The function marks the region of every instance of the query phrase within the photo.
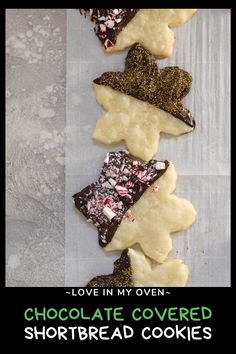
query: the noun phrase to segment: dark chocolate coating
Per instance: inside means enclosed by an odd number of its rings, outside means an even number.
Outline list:
[[[114,262],[114,270],[112,274],[106,275],[97,276],[90,280],[89,283],[85,286],[90,287],[133,287],[132,272],[132,270],[130,258],[128,254],[128,249],[127,249],[122,252],[122,253],[120,258]]]
[[[107,158],[104,163],[100,176],[96,182],[86,187],[81,191],[73,196],[76,208],[78,208],[88,220],[94,224],[98,228],[99,243],[101,247],[105,247],[112,239],[116,231],[128,209],[138,201],[147,188],[155,182],[165,172],[169,165],[168,161],[162,162],[164,169],[156,169],[156,160],[151,160],[147,163],[142,163],[136,160],[126,151],[119,152],[112,152],[108,153]],[[104,212],[104,208],[108,208],[110,212],[114,213],[113,217],[109,219]],[[121,192],[118,188],[124,189]],[[114,183],[113,187],[110,183]]]
[[[166,67],[162,69],[159,69],[155,61],[155,57],[147,50],[138,43],[136,43],[131,48],[128,53],[125,64],[125,68],[124,72],[106,72],[100,77],[94,80],[94,83],[111,87],[113,89],[141,100],[149,103],[171,114],[193,128],[195,127],[195,122],[192,117],[189,110],[180,102],[186,96],[190,89],[192,82],[192,78],[189,73],[177,67]]]

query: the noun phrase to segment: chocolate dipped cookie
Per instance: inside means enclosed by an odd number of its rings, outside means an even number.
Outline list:
[[[88,186],[73,196],[76,208],[87,218],[87,221],[92,223],[97,227],[100,246],[107,251],[116,250],[122,250],[135,244],[139,243],[145,254],[158,262],[162,262],[167,256],[172,247],[170,233],[185,229],[191,225],[195,219],[196,213],[192,205],[187,200],[179,198],[171,194],[175,188],[176,182],[176,174],[173,164],[167,161],[160,161],[152,160],[146,163],[143,163],[137,160],[126,151],[107,153],[101,173],[97,181]]]

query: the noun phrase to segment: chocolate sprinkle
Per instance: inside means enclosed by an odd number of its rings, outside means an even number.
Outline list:
[[[128,53],[125,64],[125,68],[124,72],[106,72],[100,77],[94,80],[94,83],[111,87],[113,89],[134,97],[140,100],[145,101],[171,114],[193,128],[195,127],[195,122],[193,119],[189,110],[182,105],[181,100],[186,96],[190,89],[192,81],[192,78],[190,74],[176,66],[159,69],[155,61],[155,57],[138,43],[136,43],[131,48]]]
[[[134,220],[127,213],[128,209],[136,203],[149,186],[150,186],[165,172],[169,165],[169,161],[159,162],[155,160],[151,160],[147,163],[142,163],[136,160],[126,151],[112,152],[107,154],[100,176],[96,182],[86,187],[81,191],[73,196],[76,208],[80,210],[87,219],[88,222],[92,222],[98,229],[99,243],[101,247],[105,247],[112,239],[124,216],[131,222]]]
[[[128,249],[127,249],[122,252],[122,253],[120,258],[114,262],[114,270],[112,274],[107,275],[103,275],[95,277],[91,280],[89,282],[86,286],[89,287],[133,287],[132,273],[132,269],[129,255],[128,254]]]
[[[103,44],[106,49],[112,46],[116,43],[117,37],[122,30],[132,19],[135,16],[139,9],[80,9],[80,13],[89,13],[91,21],[95,22],[95,26],[94,30],[97,36]]]

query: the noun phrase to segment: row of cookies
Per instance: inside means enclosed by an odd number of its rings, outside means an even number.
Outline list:
[[[192,81],[191,75],[177,67],[167,67],[160,70],[155,61],[157,57],[161,58],[169,56],[172,52],[173,44],[169,43],[174,34],[168,27],[183,23],[192,16],[195,10],[148,9],[89,9],[84,12],[89,12],[91,20],[95,22],[95,33],[102,42],[106,51],[110,52],[123,49],[132,44],[126,59],[124,72],[109,72],[94,80],[94,89],[97,100],[106,111],[98,121],[93,135],[94,139],[107,144],[119,143],[124,140],[129,151],[109,152],[106,157],[98,180],[74,195],[75,205],[86,218],[97,227],[100,245],[106,251],[123,250],[120,258],[115,262],[113,274],[95,277],[86,286],[185,286],[188,278],[188,268],[182,261],[175,259],[166,259],[172,247],[170,233],[187,229],[196,219],[196,211],[190,202],[172,194],[176,186],[177,175],[173,164],[168,161],[159,161],[152,159],[158,148],[160,132],[178,135],[193,131],[195,123],[188,109],[180,102],[190,89]],[[151,20],[153,24],[152,43],[146,38],[148,31],[145,24]],[[134,250],[129,247],[139,244],[141,250]],[[143,28],[142,35],[138,32]]]

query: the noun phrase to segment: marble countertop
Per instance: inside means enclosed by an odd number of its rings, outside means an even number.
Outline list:
[[[6,40],[7,114],[7,141],[6,148],[7,158],[6,183],[7,187],[6,254],[6,286],[64,286],[64,248],[65,244],[64,217],[64,184],[65,180],[64,167],[65,90],[66,82],[66,10],[34,9],[7,9],[6,14],[6,26],[7,36]]]

